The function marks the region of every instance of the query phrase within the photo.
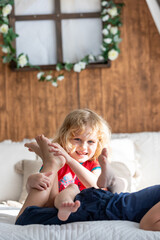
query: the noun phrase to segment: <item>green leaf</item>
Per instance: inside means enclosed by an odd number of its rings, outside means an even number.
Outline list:
[[[73,67],[73,64],[71,63],[67,63],[65,64],[65,68],[67,71],[71,71]]]
[[[10,4],[13,5],[14,3],[14,1],[12,0],[0,0],[0,7],[2,7],[6,5],[6,4]]]
[[[28,62],[27,66],[33,69],[41,70],[39,66],[33,65],[29,63],[29,59],[28,58]]]
[[[63,69],[64,67],[62,63],[57,63],[56,67],[57,71],[59,71]]]
[[[43,81],[41,82],[45,81],[45,76],[44,75],[40,77],[42,78],[39,79],[39,81]]]
[[[0,24],[5,24],[9,25],[9,21],[7,17],[3,17],[2,14],[1,10],[0,13]]]
[[[85,56],[82,60],[81,58],[81,62],[85,62],[87,65],[89,62],[89,55]]]
[[[7,63],[11,62],[14,58],[14,55],[6,55],[8,56],[3,56],[2,59],[3,59],[3,63]]]
[[[8,33],[12,41],[16,38],[20,36],[14,32],[13,29],[14,28],[9,28],[9,29]]]

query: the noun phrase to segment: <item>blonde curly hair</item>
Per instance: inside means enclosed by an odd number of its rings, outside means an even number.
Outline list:
[[[110,128],[107,122],[100,116],[96,113],[91,110],[85,108],[83,109],[77,109],[72,111],[68,114],[64,120],[63,124],[61,126],[58,130],[53,140],[53,142],[57,142],[58,143],[69,153],[72,149],[73,147],[70,141],[77,133],[81,133],[85,131],[85,127],[88,126],[94,131],[96,132],[98,140],[97,148],[94,155],[91,160],[96,160],[101,153],[102,149],[105,147],[109,148],[109,146],[111,134]]]

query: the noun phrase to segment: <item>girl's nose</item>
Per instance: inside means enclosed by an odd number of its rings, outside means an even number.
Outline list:
[[[84,150],[85,149],[87,148],[87,143],[86,142],[82,142],[80,147]]]

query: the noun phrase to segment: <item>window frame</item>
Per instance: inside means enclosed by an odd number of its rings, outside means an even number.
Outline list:
[[[13,4],[13,8],[11,13],[9,17],[9,22],[15,33],[15,23],[18,21],[28,21],[49,20],[53,20],[55,21],[56,29],[56,35],[57,55],[57,63],[61,63],[64,64],[63,59],[62,37],[62,28],[61,21],[65,19],[75,19],[100,18],[101,16],[101,12],[90,12],[82,13],[84,12],[74,13],[62,13],[61,11],[61,7],[60,0],[56,0],[55,3],[55,12],[52,14],[43,14],[23,15],[15,15],[15,7]],[[85,67],[87,68],[109,68],[111,64],[111,60],[106,60],[108,61],[90,63]],[[12,61],[10,64],[10,66],[13,70],[18,71],[31,71],[36,70],[35,68],[31,68],[27,66],[20,68],[17,69],[16,63]],[[56,69],[56,64],[49,65],[45,64],[47,65],[37,65],[43,70],[49,70]],[[13,42],[13,46],[16,50],[16,38]],[[103,26],[103,21],[102,24]]]

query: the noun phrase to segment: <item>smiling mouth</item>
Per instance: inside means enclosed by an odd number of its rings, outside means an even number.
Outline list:
[[[82,156],[87,155],[89,153],[77,152],[76,150],[77,155]]]

